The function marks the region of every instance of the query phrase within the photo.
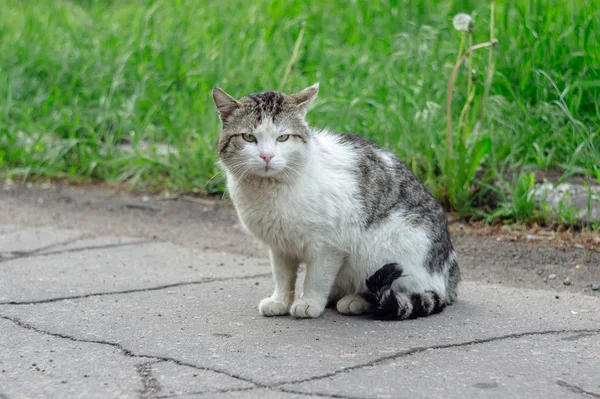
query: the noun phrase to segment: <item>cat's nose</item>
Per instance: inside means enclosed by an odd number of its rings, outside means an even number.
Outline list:
[[[263,152],[260,156],[265,162],[267,164],[269,163],[274,156],[274,154],[264,153]]]

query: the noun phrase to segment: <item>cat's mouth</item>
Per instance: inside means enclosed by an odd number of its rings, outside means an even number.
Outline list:
[[[260,168],[261,169],[256,170],[256,174],[261,176],[264,177],[271,177],[277,174],[281,170],[278,168],[276,168],[270,165],[265,165]]]
[[[276,172],[275,168],[272,167],[268,165],[266,165],[262,168],[262,172],[267,175],[272,174]]]

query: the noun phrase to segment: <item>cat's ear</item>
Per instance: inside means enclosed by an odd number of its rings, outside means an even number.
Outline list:
[[[218,111],[221,121],[224,122],[231,114],[234,110],[242,106],[242,104],[234,98],[218,87],[214,87],[212,91],[213,100]]]
[[[306,114],[308,110],[309,105],[317,98],[319,87],[319,83],[316,83],[311,86],[297,93],[293,94],[289,96],[293,101],[296,105],[297,109],[304,114]]]

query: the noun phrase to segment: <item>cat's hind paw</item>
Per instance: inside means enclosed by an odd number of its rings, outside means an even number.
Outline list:
[[[357,315],[365,313],[369,308],[369,304],[361,295],[350,294],[345,296],[337,302],[336,307],[339,313],[347,315]]]
[[[264,298],[259,305],[259,310],[261,315],[269,317],[274,316],[280,316],[285,315],[289,313],[290,306],[282,302],[275,300],[271,298]]]
[[[291,305],[290,313],[293,317],[298,318],[316,318],[322,315],[324,308],[323,306],[318,306],[314,304],[307,302],[303,300],[297,300]]]

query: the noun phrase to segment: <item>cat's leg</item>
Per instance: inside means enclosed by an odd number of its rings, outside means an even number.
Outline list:
[[[363,286],[363,277],[352,267],[352,263],[349,259],[338,273],[329,298],[330,301],[334,300],[333,305],[340,313],[348,315],[358,315],[367,312],[370,308],[369,302],[362,296],[358,293],[366,290]]]
[[[301,298],[295,300],[290,310],[290,314],[294,317],[301,318],[315,318],[320,316],[323,312],[327,303],[332,286],[343,261],[343,255],[332,251],[324,251],[311,257],[306,263],[307,270],[303,288],[303,293]]]
[[[277,251],[271,250],[270,256],[273,274],[275,282],[275,289],[271,297],[266,298],[261,301],[259,305],[259,311],[264,316],[276,316],[288,314],[291,305],[294,299],[295,287],[299,262],[297,259],[285,255]]]

